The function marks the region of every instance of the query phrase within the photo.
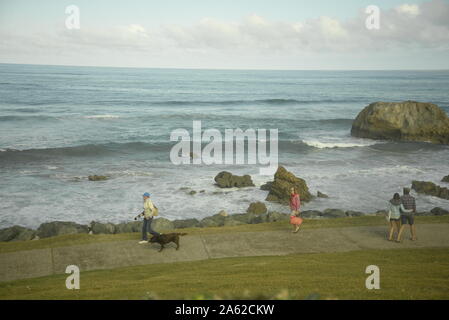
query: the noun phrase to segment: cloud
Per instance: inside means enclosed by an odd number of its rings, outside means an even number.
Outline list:
[[[344,20],[323,16],[301,21],[274,21],[256,14],[249,15],[238,21],[224,21],[208,17],[190,25],[183,25],[175,22],[150,28],[146,27],[144,21],[123,26],[115,26],[99,28],[81,26],[79,30],[62,29],[49,33],[12,34],[3,32],[0,36],[0,57],[15,54],[19,56],[32,53],[43,57],[51,52],[73,57],[77,55],[109,54],[123,57],[127,53],[134,55],[142,52],[142,57],[150,57],[157,61],[156,57],[176,57],[181,61],[192,53],[191,60],[214,55],[225,61],[229,57],[245,57],[249,60],[256,56],[261,61],[270,57],[288,56],[291,60],[298,56],[332,54],[371,54],[400,51],[406,53],[412,50],[449,50],[449,4],[442,0],[432,0],[419,5],[405,3],[394,8],[380,11],[380,30],[368,30],[365,26],[366,14],[364,8],[360,9],[353,18]]]

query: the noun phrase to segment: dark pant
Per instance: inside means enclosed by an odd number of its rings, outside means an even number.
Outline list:
[[[153,218],[148,219],[144,218],[143,222],[142,233],[142,240],[148,240],[147,235],[148,232],[153,235],[159,235],[159,233],[155,232],[151,227],[152,222]]]
[[[412,215],[401,215],[401,224],[403,225],[407,224],[412,225],[414,224],[414,216]]]

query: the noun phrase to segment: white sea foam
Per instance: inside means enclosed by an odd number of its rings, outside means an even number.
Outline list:
[[[370,141],[338,142],[327,141],[311,140],[303,140],[304,143],[310,146],[315,147],[320,149],[331,148],[347,148],[360,147],[364,147],[376,144],[379,142],[375,141]]]

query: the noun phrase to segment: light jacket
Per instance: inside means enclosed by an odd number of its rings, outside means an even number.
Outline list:
[[[392,219],[399,219],[401,215],[401,213],[409,213],[413,211],[414,210],[409,210],[405,209],[402,203],[398,205],[395,205],[390,202],[389,203],[389,218]]]
[[[149,218],[153,217],[154,210],[155,208],[152,202],[148,197],[144,202],[144,216],[145,218]]]

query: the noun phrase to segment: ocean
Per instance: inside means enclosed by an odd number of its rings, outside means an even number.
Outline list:
[[[449,113],[449,71],[268,71],[149,69],[19,65],[0,64],[0,228],[17,225],[35,228],[44,222],[57,220],[87,223],[93,220],[115,222],[129,221],[142,209],[142,193],[149,191],[162,216],[169,219],[202,218],[224,210],[230,213],[244,213],[251,202],[264,200],[267,194],[258,187],[274,177],[260,175],[258,165],[174,165],[170,160],[170,150],[177,143],[169,140],[171,132],[180,127],[192,132],[192,121],[201,121],[203,129],[215,128],[224,133],[225,129],[279,129],[279,163],[306,181],[313,195],[319,190],[329,195],[328,199],[317,198],[303,206],[303,210],[334,208],[372,212],[386,208],[388,200],[413,180],[431,181],[443,185],[441,178],[449,173],[449,146],[424,143],[378,141],[350,137],[351,122],[363,108],[372,102],[412,100],[435,103]],[[214,185],[214,175],[224,170],[237,174],[251,174],[256,188],[222,190]],[[416,194],[418,210],[428,210],[437,206],[448,208],[447,200]],[[98,182],[88,181],[87,175],[109,175],[110,180]],[[288,212],[288,208],[267,202],[269,209]],[[192,190],[198,191],[195,195],[188,194]]]

